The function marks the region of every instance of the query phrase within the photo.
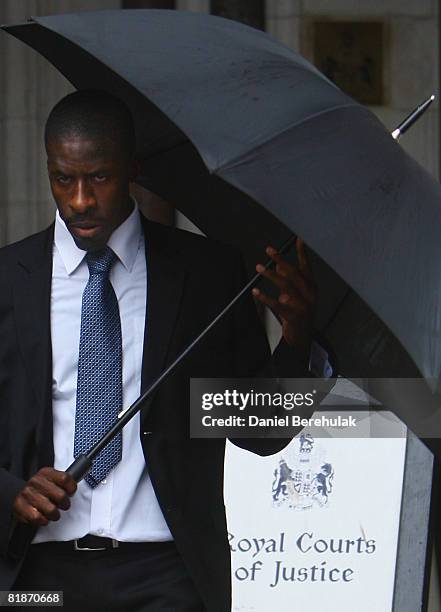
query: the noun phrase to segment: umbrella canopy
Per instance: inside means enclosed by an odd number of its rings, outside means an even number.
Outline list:
[[[381,354],[381,346],[390,345],[399,365],[405,362],[404,352],[386,331],[385,322],[425,377],[438,377],[441,369],[440,317],[441,273],[441,189],[432,177],[400,148],[373,114],[340,91],[302,57],[261,32],[235,22],[211,16],[173,11],[148,10],[91,12],[36,18],[27,23],[3,28],[41,53],[77,88],[100,88],[118,95],[130,106],[135,118],[142,172],[138,182],[175,205],[206,234],[236,244],[254,261],[261,260],[264,245],[281,243],[294,230],[345,282],[336,282],[336,274],[323,291],[327,307],[321,314],[321,323],[328,321],[349,285],[358,293],[345,300],[340,313],[349,307],[346,335],[341,343],[348,355],[374,337],[374,353]],[[351,371],[351,357],[342,373],[368,376],[368,372]],[[353,303],[361,298],[355,320]]]

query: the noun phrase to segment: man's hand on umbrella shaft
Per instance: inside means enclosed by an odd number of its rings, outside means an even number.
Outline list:
[[[39,470],[26,484],[16,497],[13,506],[13,515],[18,522],[40,526],[45,526],[51,521],[56,521],[60,519],[60,514],[59,510],[68,510],[70,506],[70,502],[69,497],[75,493],[77,485],[71,476],[65,472],[60,471],[50,467],[44,467]]]
[[[296,248],[298,263],[298,267],[291,265],[271,246],[267,247],[266,252],[276,264],[274,270],[265,270],[263,265],[258,264],[255,269],[273,283],[280,291],[278,299],[271,298],[257,288],[253,288],[253,295],[262,303],[269,307],[282,324],[283,336],[288,345],[297,349],[300,355],[304,357],[305,361],[309,361],[312,337],[313,324],[317,299],[317,291],[308,262],[306,255],[304,242],[298,237],[296,243]]]

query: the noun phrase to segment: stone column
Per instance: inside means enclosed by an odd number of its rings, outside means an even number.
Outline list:
[[[296,50],[299,50],[300,17],[301,11],[301,0],[266,0],[266,31],[275,38],[284,44]]]
[[[210,13],[210,0],[176,0],[176,8],[177,10],[197,12],[206,13]]]

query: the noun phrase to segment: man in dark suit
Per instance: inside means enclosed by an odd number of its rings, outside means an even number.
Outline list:
[[[263,273],[281,291],[278,300],[254,289],[255,297],[272,308],[282,321],[283,337],[272,358],[251,295],[242,300],[201,343],[125,429],[108,454],[99,455],[91,473],[79,485],[64,471],[81,450],[99,437],[99,429],[136,398],[244,285],[243,269],[238,254],[207,239],[145,220],[129,195],[129,184],[137,174],[131,115],[120,101],[100,92],[78,92],[63,99],[50,113],[45,132],[49,179],[58,211],[55,223],[46,230],[0,251],[0,491],[0,589],[64,590],[65,609],[230,611],[230,562],[223,501],[224,440],[189,439],[189,379],[193,377],[243,377],[274,373],[293,376],[307,373],[315,295],[302,244],[298,241],[299,270],[286,263],[272,248],[267,251],[277,264],[275,271]],[[234,443],[262,455],[279,451],[282,441],[241,439]],[[111,417],[106,411],[109,405],[117,410]]]

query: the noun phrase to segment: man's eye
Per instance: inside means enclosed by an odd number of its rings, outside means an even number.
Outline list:
[[[63,175],[60,175],[56,176],[56,181],[61,184],[68,184],[70,181],[70,177]]]
[[[107,180],[108,176],[104,174],[95,174],[94,177],[95,181],[101,183],[99,182],[104,182]]]

